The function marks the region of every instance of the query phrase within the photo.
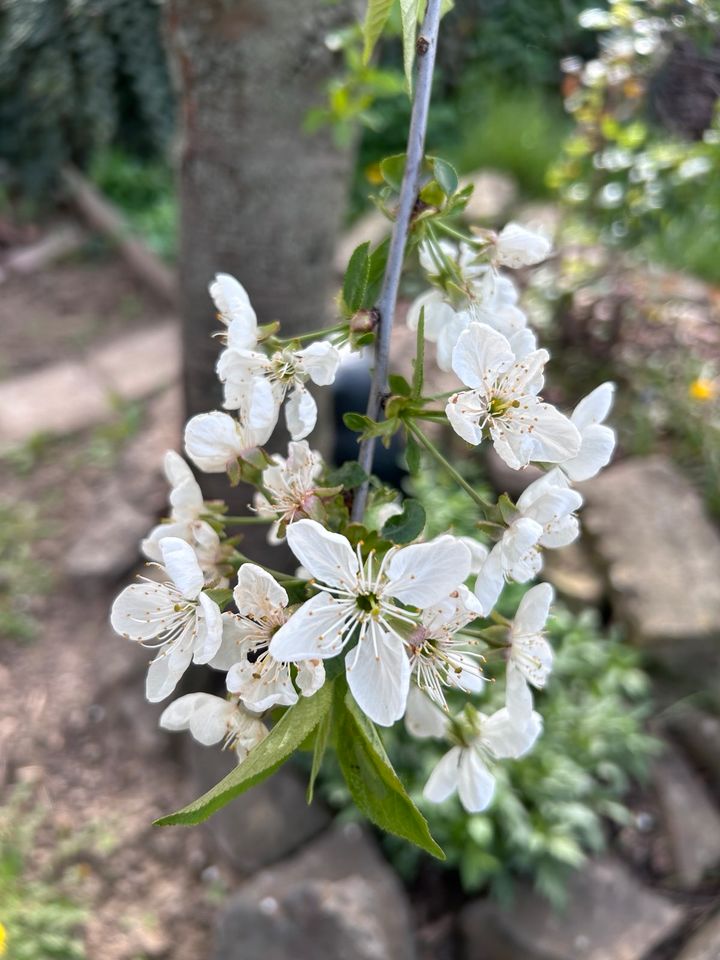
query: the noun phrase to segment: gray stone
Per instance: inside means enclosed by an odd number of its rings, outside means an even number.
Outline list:
[[[720,798],[720,718],[709,714],[688,705],[684,705],[670,713],[668,723],[670,730],[680,741],[687,752],[712,786],[716,795]]]
[[[154,519],[152,513],[139,510],[122,499],[114,500],[103,497],[103,501],[89,522],[78,533],[64,560],[65,573],[76,582],[77,586],[84,591],[94,592],[99,584],[111,584],[118,581],[139,563],[139,544],[142,537],[146,536]]]
[[[214,960],[355,960],[411,960],[415,956],[408,903],[396,876],[379,855],[371,837],[357,825],[350,824],[343,827],[334,827],[295,857],[257,875],[226,904],[219,919]]]
[[[671,856],[674,867],[673,879],[678,886],[689,890],[697,887],[707,875],[720,864],[720,814],[711,800],[704,785],[700,779],[676,751],[667,749],[654,766],[653,777],[668,836]]]
[[[472,183],[474,189],[463,215],[469,222],[499,226],[510,208],[517,199],[517,186],[513,179],[506,174],[493,170],[480,170],[461,179],[462,188]]]
[[[289,855],[328,826],[330,819],[328,812],[317,800],[308,806],[305,794],[306,784],[295,770],[286,765],[271,777],[235,799],[207,821],[206,827],[216,848],[238,871],[248,875]],[[220,781],[235,766],[231,752],[203,747],[186,735],[182,743],[195,784],[195,793],[199,796]]]
[[[11,379],[0,384],[0,448],[7,449],[25,442],[37,435],[69,435],[109,419],[117,412],[116,399],[136,400],[163,390],[179,378],[180,368],[179,332],[175,323],[165,323],[151,330],[128,335],[93,351],[82,361],[64,361]]]
[[[657,894],[643,887],[617,859],[606,857],[591,862],[573,876],[568,889],[568,902],[564,910],[558,912],[540,895],[528,888],[518,888],[513,906],[505,909],[488,900],[473,901],[460,914],[463,945],[462,960],[602,960],[640,960],[675,931],[684,918],[682,910]]]
[[[616,614],[627,624],[634,642],[658,648],[682,645],[680,652],[687,659],[687,641],[718,648],[714,642],[720,634],[720,536],[709,518],[699,495],[678,468],[664,458],[629,459],[607,470],[594,480],[581,486],[586,502],[583,518],[586,529],[592,535],[598,558],[607,570]]]
[[[713,917],[702,926],[689,940],[674,960],[717,960],[720,956],[720,913],[716,913]]]
[[[551,583],[570,607],[582,609],[588,606],[599,606],[605,594],[605,583],[587,550],[581,541],[576,541],[563,548],[544,551],[543,578]]]

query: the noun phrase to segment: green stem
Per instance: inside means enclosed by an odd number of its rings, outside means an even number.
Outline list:
[[[444,232],[453,237],[463,242],[472,244],[474,242],[474,238],[457,230],[449,225],[441,221],[436,221],[435,225]]]
[[[408,430],[415,438],[452,477],[483,511],[487,515],[493,511],[493,505],[483,499],[461,475],[447,460],[431,440],[414,424],[406,421],[406,426]]]
[[[279,343],[288,344],[298,341],[303,341],[320,337],[324,337],[330,334],[348,330],[348,325],[345,321],[332,327],[319,329],[287,338],[277,338]]]

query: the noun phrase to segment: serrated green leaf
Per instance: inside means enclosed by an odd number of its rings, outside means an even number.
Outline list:
[[[380,172],[384,180],[394,191],[399,192],[402,183],[406,162],[406,153],[389,156],[380,161]]]
[[[457,189],[459,184],[459,180],[457,172],[451,164],[441,158],[433,158],[433,172],[437,182],[448,197],[453,195]]]
[[[367,475],[365,471],[357,461],[347,461],[338,468],[330,472],[327,477],[327,482],[332,486],[341,486],[347,489],[352,489],[360,486],[367,479]]]
[[[416,50],[417,32],[417,25],[421,4],[420,0],[400,0],[400,5],[403,45],[403,60],[407,95],[412,96],[413,78],[413,69]]]
[[[389,386],[392,392],[402,397],[410,397],[411,393],[411,386],[403,376],[396,374],[390,374],[388,378]]]
[[[384,525],[381,532],[383,536],[397,544],[407,544],[417,538],[424,528],[426,520],[426,511],[420,502],[411,498],[406,498],[403,503],[402,513],[391,516]]]
[[[394,0],[368,0],[368,6],[362,28],[362,33],[364,42],[363,57],[363,63],[368,63],[377,42],[388,19]]]
[[[408,840],[440,860],[445,860],[445,854],[432,837],[425,819],[410,798],[390,763],[376,730],[349,696],[341,699],[339,684],[334,709],[335,745],[341,771],[357,808],[380,828]]]
[[[365,242],[357,247],[350,258],[344,278],[342,292],[343,300],[350,314],[354,314],[361,309],[364,301],[370,270],[370,260],[369,256],[370,242]]]
[[[156,820],[155,825],[190,825],[202,822],[237,796],[270,776],[303,742],[317,726],[331,707],[333,683],[327,682],[310,698],[300,697],[296,704],[289,708],[273,728],[265,739],[252,749],[245,760],[208,792],[179,811]]]
[[[332,722],[332,703],[330,708],[322,717],[316,729],[311,770],[306,795],[308,806],[312,803],[314,792],[314,787],[317,776],[320,770],[327,746]]]
[[[367,283],[363,308],[370,309],[374,306],[379,295],[383,280],[386,268],[389,249],[389,238],[386,238],[370,255],[370,266]]]

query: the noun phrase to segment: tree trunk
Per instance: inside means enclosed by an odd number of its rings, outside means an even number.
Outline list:
[[[181,211],[180,290],[185,355],[184,384],[188,416],[219,407],[220,390],[213,372],[219,345],[209,336],[219,327],[206,290],[216,271],[232,273],[246,286],[261,323],[282,319],[284,335],[317,327],[324,321],[329,308],[332,257],[345,206],[351,155],[335,148],[327,132],[310,135],[301,130],[308,109],[322,101],[324,85],[338,66],[324,42],[327,31],[349,22],[352,15],[350,2],[330,3],[326,0],[169,0],[166,24],[181,96],[181,140],[179,164]]]
[[[281,319],[284,337],[322,326],[330,310],[333,253],[344,212],[352,158],[351,151],[338,151],[327,131],[310,135],[301,130],[306,111],[323,101],[325,84],[339,66],[323,41],[329,31],[351,21],[352,0],[168,0],[167,30],[180,96],[179,192],[181,205],[180,300],[184,349],[184,390],[187,416],[221,407],[221,392],[214,370],[220,344],[210,335],[220,328],[206,287],[216,272],[232,273],[246,286],[261,324]],[[224,476],[200,477],[206,497],[227,499],[233,513],[241,512],[250,499],[249,488],[231,490]],[[327,446],[330,395],[315,391],[319,409],[318,427],[310,440],[315,448]],[[261,560],[266,551],[265,528],[248,528],[243,549]],[[267,561],[277,567],[283,561],[274,553]],[[285,445],[274,438],[274,449]]]

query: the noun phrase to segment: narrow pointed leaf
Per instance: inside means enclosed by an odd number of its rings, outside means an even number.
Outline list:
[[[413,372],[412,397],[418,399],[422,396],[422,392],[424,384],[425,340],[424,330],[425,324],[425,309],[424,305],[421,309],[417,327],[416,344],[416,355],[413,362]]]
[[[407,95],[412,96],[413,78],[413,69],[416,49],[417,25],[420,5],[419,0],[400,0],[403,46],[403,58]]]
[[[343,300],[350,314],[354,314],[361,309],[365,297],[370,271],[369,242],[365,242],[355,249],[348,264],[343,283]]]
[[[375,728],[349,696],[341,700],[336,695],[335,724],[335,741],[340,767],[352,797],[359,810],[380,828],[407,840],[441,860],[445,859],[444,853],[432,837],[425,819],[413,803],[391,765]]]
[[[270,776],[303,742],[318,726],[330,708],[332,701],[332,683],[327,682],[310,698],[301,697],[293,707],[289,708],[263,741],[252,749],[245,760],[208,792],[179,811],[156,820],[155,825],[190,825],[202,822],[237,796]]]
[[[372,53],[388,19],[394,0],[368,0],[368,4],[365,18],[362,29],[364,43],[363,60],[366,65],[369,61]]]

